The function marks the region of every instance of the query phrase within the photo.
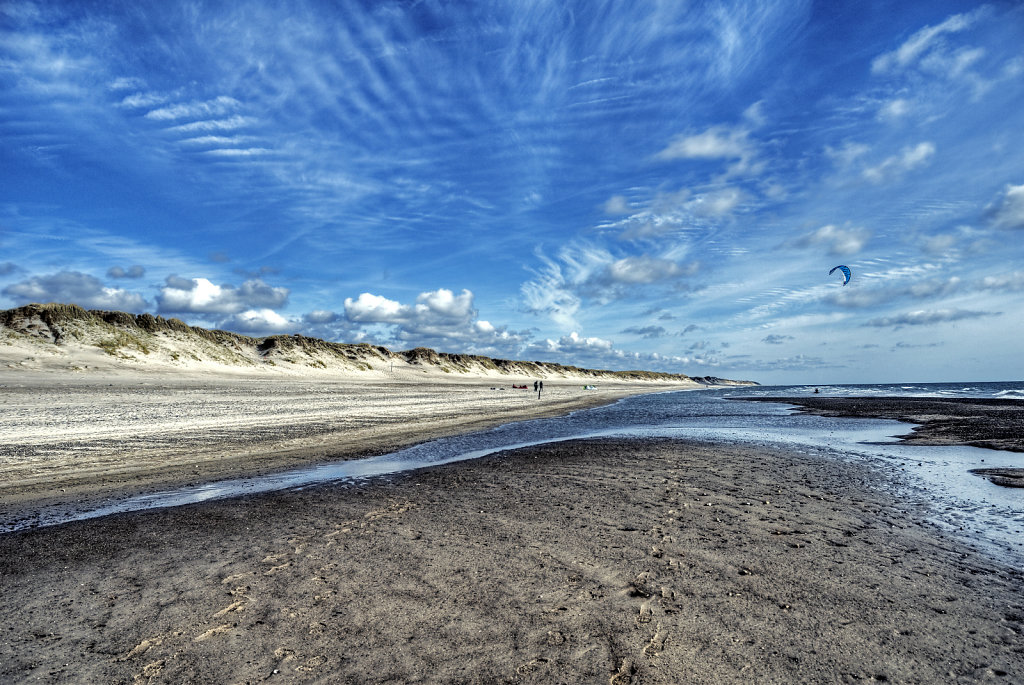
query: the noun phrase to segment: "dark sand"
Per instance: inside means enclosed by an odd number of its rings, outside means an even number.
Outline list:
[[[1024,452],[1024,401],[1013,399],[984,398],[816,397],[776,397],[772,398],[742,398],[746,401],[763,401],[799,405],[804,412],[825,416],[889,419],[920,424],[911,434],[902,438],[904,443],[924,445],[965,445],[993,449]]]
[[[187,682],[478,683],[1024,682],[1024,575],[972,552],[923,522],[924,511],[884,493],[871,470],[807,455],[667,440],[605,440],[564,442],[421,471],[362,487],[323,486],[302,491],[124,515],[0,536],[0,682],[177,683]]]

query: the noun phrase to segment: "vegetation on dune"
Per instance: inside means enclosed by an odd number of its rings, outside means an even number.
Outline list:
[[[71,342],[97,347],[113,357],[128,361],[138,361],[135,352],[179,363],[183,355],[196,361],[232,366],[279,367],[279,363],[318,369],[347,369],[373,372],[373,362],[399,363],[419,367],[434,367],[446,373],[492,373],[530,378],[574,378],[628,381],[653,381],[717,383],[724,379],[639,370],[627,371],[594,370],[548,362],[496,359],[474,354],[446,353],[423,347],[397,352],[369,343],[338,343],[299,335],[274,335],[256,338],[228,331],[191,326],[176,318],[166,318],[148,313],[134,314],[119,311],[87,310],[75,304],[28,304],[0,312],[0,340],[9,345],[18,338],[38,344],[64,346]]]

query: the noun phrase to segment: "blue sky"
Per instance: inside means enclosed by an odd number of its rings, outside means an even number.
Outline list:
[[[161,315],[255,335],[295,332],[343,342],[369,341],[398,349],[416,347],[618,369],[639,368],[785,383],[1023,379],[1021,299],[1024,289],[1024,9],[1016,2],[479,2],[302,2],[261,3],[7,2],[0,5],[0,308],[47,300]],[[840,262],[854,269],[849,286],[829,270]]]

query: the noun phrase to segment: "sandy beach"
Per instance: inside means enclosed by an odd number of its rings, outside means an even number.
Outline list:
[[[96,376],[47,373],[0,376],[0,515],[9,518],[23,505],[97,499],[112,495],[141,492],[236,476],[246,476],[303,465],[385,453],[437,437],[483,429],[511,421],[557,415],[606,403],[637,393],[694,387],[669,383],[602,383],[587,391],[582,381],[548,380],[538,398],[528,379],[489,378],[451,379],[444,374],[409,371],[395,378],[286,378],[256,375],[184,376],[120,373]],[[511,388],[527,383],[529,390]]]
[[[922,513],[881,493],[870,471],[802,455],[667,440],[569,441],[411,473],[382,483],[344,488],[336,486],[124,515],[0,536],[0,576],[4,589],[0,678],[6,682],[254,682],[461,683],[1021,682],[1024,677],[1022,574],[979,557],[922,523]]]
[[[896,499],[869,468],[801,453],[663,438],[562,441],[355,484],[338,484],[113,516],[0,535],[0,682],[219,683],[293,682],[348,683],[479,683],[1024,682],[1024,574],[971,550],[930,524],[922,505]],[[379,454],[413,442],[531,416],[552,415],[661,387],[648,384],[606,384],[588,391],[575,383],[547,383],[543,395],[511,390],[509,382],[311,382],[301,379],[71,378],[43,374],[3,383],[3,514],[79,499],[89,500],[327,460]]]

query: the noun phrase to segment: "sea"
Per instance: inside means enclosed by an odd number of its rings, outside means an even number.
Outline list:
[[[624,437],[669,437],[792,450],[836,460],[866,465],[881,475],[883,486],[908,503],[927,505],[928,522],[961,539],[980,554],[1017,567],[1024,567],[1024,489],[1001,487],[969,472],[973,468],[1024,467],[1024,454],[955,445],[939,447],[900,444],[897,438],[910,432],[914,425],[888,420],[821,417],[797,412],[792,404],[741,401],[750,397],[925,397],[1024,398],[1024,381],[1016,382],[761,386],[749,386],[662,392],[632,396],[601,407],[573,412],[566,416],[509,423],[495,428],[426,442],[390,454],[307,467],[250,478],[231,479],[141,495],[81,508],[71,505],[41,511],[28,518],[0,522],[0,532],[53,525],[102,516],[326,484],[362,484],[410,470],[482,457],[506,450],[577,438]]]

